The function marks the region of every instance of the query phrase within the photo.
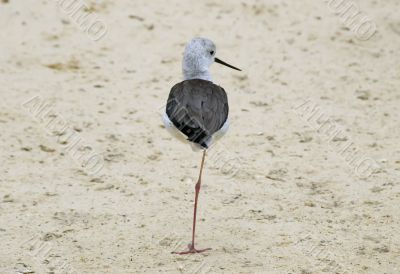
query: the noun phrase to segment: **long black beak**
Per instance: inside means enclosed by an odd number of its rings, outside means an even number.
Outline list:
[[[226,66],[236,70],[240,71],[242,70],[229,64],[217,58],[215,58],[215,62]]]

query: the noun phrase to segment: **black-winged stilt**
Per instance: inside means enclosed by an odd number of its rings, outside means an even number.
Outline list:
[[[172,252],[178,254],[184,254],[199,253],[212,248],[200,249],[195,249],[195,238],[196,218],[198,199],[201,185],[202,173],[207,149],[211,146],[211,144],[224,135],[229,127],[228,116],[229,109],[227,96],[225,90],[221,87],[213,83],[209,70],[209,67],[216,62],[239,71],[241,70],[226,63],[215,57],[216,51],[216,47],[214,43],[208,39],[202,38],[193,38],[186,46],[183,58],[183,71],[184,81],[173,86],[170,92],[163,120],[165,126],[175,137],[192,145],[192,149],[198,149],[203,150],[199,176],[198,180],[195,186],[195,195],[193,219],[192,240],[187,251],[179,252]]]

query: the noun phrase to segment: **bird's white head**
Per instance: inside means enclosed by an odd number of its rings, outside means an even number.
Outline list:
[[[183,64],[182,64],[184,80],[195,79],[201,79],[205,80],[212,81],[211,75],[209,71],[209,67],[215,62],[225,65],[234,69],[241,70],[228,64],[215,57],[216,53],[216,47],[214,43],[210,40],[205,38],[200,38],[198,37],[191,40],[186,46],[183,58]]]

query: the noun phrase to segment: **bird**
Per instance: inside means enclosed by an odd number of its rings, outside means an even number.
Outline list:
[[[186,44],[183,56],[182,66],[183,76],[183,81],[174,85],[170,91],[162,119],[165,127],[172,135],[181,141],[190,144],[194,151],[203,151],[202,155],[199,174],[195,187],[195,194],[193,215],[192,236],[192,240],[187,250],[180,252],[171,252],[178,255],[199,253],[210,250],[211,248],[198,249],[195,245],[195,239],[196,223],[198,200],[201,186],[203,169],[207,150],[219,139],[226,133],[229,127],[229,122],[228,118],[229,108],[227,95],[225,91],[221,86],[214,84],[210,72],[210,67],[214,62],[226,66],[235,70],[241,71],[240,69],[229,64],[216,57],[216,46],[212,40],[206,38],[195,37]]]

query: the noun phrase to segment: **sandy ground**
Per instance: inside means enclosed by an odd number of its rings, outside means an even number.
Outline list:
[[[0,93],[0,162],[0,273],[353,273],[400,273],[400,217],[399,78],[400,25],[398,1],[357,1],[360,11],[376,24],[377,32],[369,39],[360,39],[325,1],[167,1],[84,1],[86,14],[99,19],[107,28],[107,33],[98,39],[81,27],[58,1],[2,0],[0,4]],[[190,240],[194,186],[201,156],[171,137],[161,124],[160,114],[172,85],[181,80],[181,60],[184,44],[194,36],[204,36],[216,41],[220,58],[244,70],[240,73],[215,64],[212,69],[215,81],[226,89],[229,97],[231,126],[229,134],[209,151],[200,198],[198,233],[198,247],[213,247],[211,252],[190,256],[173,256],[170,251],[183,249]],[[364,172],[356,162],[374,163],[374,168]],[[346,159],[346,153],[354,148],[360,156],[356,159]],[[316,121],[309,114],[315,112],[322,118]]]

